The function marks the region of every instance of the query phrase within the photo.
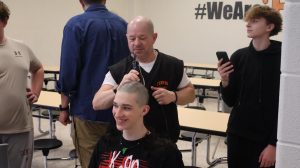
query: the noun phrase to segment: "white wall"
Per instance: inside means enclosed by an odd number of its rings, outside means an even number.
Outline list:
[[[243,47],[248,46],[249,40],[246,35],[245,21],[239,19],[235,20],[231,19],[227,20],[223,18],[219,19],[208,19],[206,14],[202,19],[195,19],[195,8],[200,4],[202,8],[205,3],[207,9],[207,2],[219,2],[215,1],[188,0],[184,1],[180,0],[138,0],[137,3],[134,15],[145,15],[153,20],[156,32],[159,34],[157,44],[156,42],[156,47],[162,51],[182,59],[187,62],[211,63],[216,64],[217,60],[215,54],[216,51],[220,50],[224,50],[231,54],[237,49]],[[224,0],[224,5],[233,5],[237,2],[242,2],[243,5],[256,4],[262,4],[262,0],[245,0],[241,1],[233,0]],[[279,37],[274,37],[278,39]]]
[[[190,0],[183,1],[181,0],[117,0],[107,0],[107,5],[110,10],[122,16],[125,20],[130,21],[135,15],[144,15],[152,19],[155,25],[155,29],[159,36],[155,47],[166,53],[177,57],[187,62],[216,63],[215,51],[220,50],[227,50],[229,55],[237,49],[248,45],[250,40],[246,37],[245,24],[241,19],[235,20],[231,19],[227,20],[223,18],[218,20],[214,19],[210,20],[206,16],[202,19],[195,19],[195,9],[199,3],[203,5],[214,1]],[[78,0],[28,0],[24,1],[20,0],[3,0],[9,7],[12,14],[5,32],[10,37],[22,40],[28,44],[45,65],[59,65],[60,50],[63,27],[69,18],[77,14],[83,13]],[[224,0],[224,5],[233,5],[237,2],[242,2],[242,5],[259,3],[262,4],[262,0],[245,0],[241,1],[231,0]],[[274,38],[280,39],[280,35]]]
[[[3,0],[3,2],[7,4],[11,12],[9,22],[5,30],[7,36],[24,41],[28,45],[30,46],[38,58],[46,65],[59,65],[60,57],[61,42],[62,38],[63,28],[68,19],[75,15],[82,13],[83,11],[80,5],[79,0],[48,0]],[[116,1],[114,0],[108,0],[107,6],[115,13],[116,13],[128,20],[127,18],[132,18],[130,7],[133,2],[129,0]]]
[[[282,60],[281,69],[282,73],[281,78],[280,99],[279,108],[278,134],[277,153],[277,168],[299,168],[300,162],[300,105],[299,101],[300,93],[300,27],[300,19],[299,15],[300,7],[300,2],[297,0],[286,0],[284,15],[285,25],[284,24]]]
[[[22,40],[32,48],[36,55],[44,64],[51,65],[58,65],[59,61],[60,49],[63,26],[68,19],[69,18],[74,15],[80,13],[81,8],[79,3],[74,3],[74,0],[25,0],[27,1],[19,0],[3,0],[7,4],[11,11],[11,16],[7,27],[5,30],[7,36],[18,39]]]

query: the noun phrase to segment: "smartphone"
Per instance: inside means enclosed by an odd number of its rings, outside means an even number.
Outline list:
[[[224,51],[220,51],[216,52],[216,53],[218,60],[224,59],[222,61],[222,65],[223,64],[229,61],[229,58],[226,52]]]

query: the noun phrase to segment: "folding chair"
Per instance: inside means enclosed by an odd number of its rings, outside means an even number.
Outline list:
[[[8,168],[8,155],[7,151],[8,149],[8,145],[7,143],[3,143],[1,144],[0,145],[0,168]]]

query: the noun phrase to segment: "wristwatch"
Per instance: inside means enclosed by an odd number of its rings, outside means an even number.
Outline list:
[[[59,110],[62,111],[69,111],[69,105],[66,107],[62,107],[62,105],[59,105]]]

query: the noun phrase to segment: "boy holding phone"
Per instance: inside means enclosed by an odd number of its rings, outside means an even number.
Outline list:
[[[270,40],[270,36],[276,35],[282,30],[282,19],[280,13],[267,6],[255,5],[247,11],[245,18],[248,37],[253,39],[248,47],[240,49],[233,53],[229,62],[223,64],[221,59],[218,64],[218,71],[221,77],[222,85],[221,90],[223,99],[226,104],[233,107],[228,124],[227,132],[228,134],[228,168],[241,168],[274,167],[276,155],[277,129],[279,95],[281,48],[281,42]]]

